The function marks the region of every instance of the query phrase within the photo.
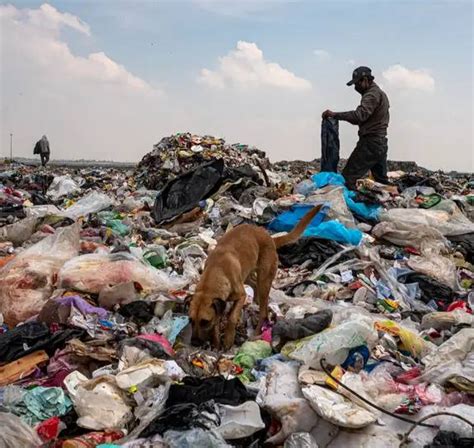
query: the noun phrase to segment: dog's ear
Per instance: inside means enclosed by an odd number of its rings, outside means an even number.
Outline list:
[[[213,302],[213,306],[215,310],[217,315],[220,315],[224,313],[226,306],[226,302],[223,300],[219,298],[215,298]]]

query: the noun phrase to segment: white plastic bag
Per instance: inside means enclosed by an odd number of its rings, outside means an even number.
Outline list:
[[[449,329],[456,325],[463,325],[474,326],[474,316],[468,313],[461,309],[459,309],[449,312],[434,312],[426,314],[422,317],[421,328],[424,329],[428,329],[432,328],[439,331]]]
[[[117,385],[114,377],[109,375],[105,375],[94,379],[90,380],[79,385],[76,390],[76,395],[72,398],[75,409],[79,417],[77,421],[78,426],[94,430],[101,430],[109,428],[124,428],[133,417],[131,408],[127,403],[127,396]]]
[[[422,252],[422,256],[411,256],[407,262],[407,265],[412,269],[435,279],[456,291],[459,287],[457,276],[457,269],[455,263],[448,258],[443,256],[435,249],[427,249]]]
[[[163,437],[167,447],[170,448],[196,448],[200,447],[211,448],[231,448],[231,445],[227,444],[223,438],[219,434],[214,431],[210,431],[199,428],[195,428],[185,431],[176,431],[172,430],[165,432]]]
[[[375,422],[377,419],[376,415],[345,398],[341,395],[328,389],[316,385],[312,385],[301,389],[304,395],[318,415],[335,425],[347,428],[362,428]]]
[[[155,378],[163,377],[163,382],[165,382],[167,375],[167,371],[165,361],[160,359],[148,359],[150,360],[145,360],[118,373],[115,377],[118,386],[122,389],[126,391],[132,386],[142,387],[147,385]]]
[[[54,289],[55,276],[66,261],[77,255],[79,248],[79,228],[77,224],[60,229],[53,235],[49,236],[22,252],[0,270],[0,312],[4,315],[5,321],[9,326],[13,326],[39,313],[44,304],[50,297]]]
[[[438,206],[430,209],[414,209],[394,208],[381,213],[380,218],[381,221],[399,222],[409,225],[415,226],[420,224],[434,228],[440,231],[444,236],[459,235],[474,232],[474,223],[469,220],[459,209],[455,204],[449,207],[449,211],[440,209],[446,206],[440,203]]]
[[[374,345],[378,339],[377,331],[375,330],[373,322],[369,317],[357,315],[353,319],[342,323],[336,327],[327,329],[308,340],[302,343],[300,347],[289,354],[290,358],[301,361],[315,369],[321,370],[320,361],[322,358],[326,358],[326,362],[332,365],[342,364],[346,359],[351,348],[366,344],[370,347]]]
[[[327,215],[328,220],[339,220],[341,223],[350,228],[355,228],[355,222],[353,216],[346,203],[344,196],[344,188],[340,186],[335,186],[329,185],[311,193],[304,202],[313,204],[322,203],[330,203],[330,209]]]
[[[80,191],[81,189],[79,184],[73,179],[68,175],[54,177],[52,182],[48,189],[47,194],[53,201],[60,199],[61,197],[71,195]]]
[[[94,191],[87,195],[82,198],[70,207],[60,213],[61,216],[65,216],[75,220],[82,216],[86,216],[92,213],[96,213],[109,207],[113,204],[113,201],[105,194]]]
[[[69,288],[91,293],[99,293],[104,288],[124,283],[133,282],[140,284],[143,289],[148,292],[167,291],[184,287],[189,281],[187,277],[181,276],[170,276],[165,271],[156,269],[142,262],[129,253],[122,252],[113,254],[87,254],[76,257],[67,262],[59,272],[58,281],[59,286],[67,289]]]
[[[238,406],[218,405],[219,413],[221,420],[221,424],[215,431],[221,435],[226,440],[238,439],[250,436],[261,429],[265,428],[265,425],[261,418],[260,412],[260,408],[256,402],[252,401],[248,401]]]
[[[34,430],[31,428],[18,417],[10,413],[0,412],[0,447],[5,448],[35,448],[42,446],[42,442]]]
[[[439,243],[444,246],[447,246],[448,242],[440,231],[432,227],[423,224],[415,225],[399,221],[394,222],[382,222],[376,225],[372,231],[372,236],[388,241],[396,245],[404,247],[410,246],[420,249],[426,244],[431,244],[434,242]]]
[[[269,372],[266,378],[266,386],[259,395],[264,395],[263,400],[263,407],[280,420],[282,426],[280,431],[265,442],[272,444],[281,444],[290,434],[301,431],[308,432],[316,425],[318,418],[316,414],[303,397],[298,381],[298,375],[299,363],[275,361],[271,363]]]
[[[286,440],[283,448],[318,448],[318,444],[314,438],[310,433],[304,432],[300,432],[298,433],[294,433],[289,436]]]
[[[464,377],[474,382],[474,328],[464,328],[455,334],[436,349],[422,359],[425,369],[421,376],[409,382],[413,383],[417,383],[425,381],[443,385],[450,378],[458,376]]]

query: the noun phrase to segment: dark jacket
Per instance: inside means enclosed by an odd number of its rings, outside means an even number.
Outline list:
[[[363,93],[360,104],[356,110],[347,112],[337,112],[335,118],[359,126],[359,137],[370,136],[379,136],[386,137],[389,120],[389,101],[387,96],[374,81],[367,91]]]
[[[49,141],[47,140],[40,139],[35,145],[33,154],[49,154],[50,152],[50,150]]]

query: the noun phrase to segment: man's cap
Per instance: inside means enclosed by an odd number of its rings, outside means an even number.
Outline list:
[[[367,67],[363,66],[357,68],[353,71],[352,78],[353,79],[348,82],[347,81],[347,86],[350,86],[354,84],[364,77],[372,77],[371,69]]]

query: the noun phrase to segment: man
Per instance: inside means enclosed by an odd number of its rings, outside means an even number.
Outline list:
[[[362,95],[361,103],[356,110],[347,112],[334,112],[327,110],[322,114],[323,118],[332,117],[359,126],[359,140],[354,150],[350,156],[342,173],[345,179],[348,188],[355,189],[357,180],[365,176],[370,169],[375,181],[388,184],[387,171],[387,130],[389,122],[389,102],[387,96],[374,81],[370,68],[361,66],[355,69],[352,76],[352,80],[347,83],[348,86],[354,85],[356,91]]]
[[[40,154],[41,159],[41,163],[43,167],[46,166],[47,162],[49,161],[50,153],[50,149],[49,142],[46,136],[47,135],[43,135],[41,139],[35,144],[34,150],[34,154]]]

